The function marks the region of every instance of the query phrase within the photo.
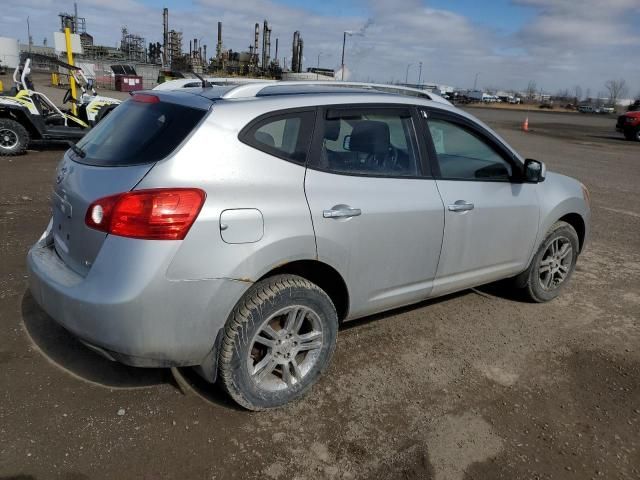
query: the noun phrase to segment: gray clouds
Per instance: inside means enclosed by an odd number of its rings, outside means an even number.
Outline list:
[[[339,67],[343,31],[364,31],[364,35],[348,37],[346,62],[355,79],[374,79],[378,81],[404,80],[407,64],[423,62],[423,79],[465,87],[471,86],[476,72],[481,72],[478,84],[521,89],[533,78],[540,87],[551,92],[578,84],[595,92],[604,89],[604,81],[613,78],[625,78],[632,92],[640,91],[640,62],[631,55],[640,49],[640,0],[512,0],[515,5],[527,7],[534,12],[532,19],[517,30],[508,34],[477,23],[470,18],[447,10],[434,8],[418,0],[360,0],[367,15],[355,16],[340,12],[330,15],[265,0],[196,0],[192,6],[170,9],[170,27],[184,32],[184,39],[199,38],[214,52],[216,21],[222,21],[225,47],[244,51],[252,40],[253,24],[267,18],[273,28],[272,39],[280,38],[280,57],[289,57],[292,32],[299,29],[305,41],[305,66],[315,66],[318,53],[322,51],[321,64],[328,67]],[[87,18],[88,30],[99,44],[115,45],[119,39],[121,26],[126,25],[129,31],[143,36],[149,41],[161,41],[161,7],[151,8],[135,0],[108,1],[104,0],[80,0],[80,14]],[[0,35],[18,37],[26,43],[26,16],[30,17],[33,38],[38,44],[58,28],[57,12],[62,9],[73,10],[72,2],[59,3],[52,0],[3,0],[3,14],[0,23]],[[417,67],[411,67],[410,80],[417,81]]]

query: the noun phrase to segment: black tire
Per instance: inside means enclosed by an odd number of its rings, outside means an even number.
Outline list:
[[[13,156],[21,154],[26,151],[29,143],[29,133],[20,123],[14,120],[6,118],[0,118],[0,156]]]
[[[547,302],[557,297],[567,285],[574,271],[579,251],[579,238],[574,228],[566,222],[560,221],[554,224],[545,237],[527,270],[516,278],[516,285],[528,299],[538,303]],[[552,264],[556,259],[551,259],[552,265],[549,265],[549,273],[545,272],[547,266],[542,265],[543,260],[548,264],[552,246],[555,241],[562,242],[563,245],[569,245],[572,251],[565,256],[566,264],[561,261],[557,263],[558,269],[566,267],[567,271],[559,270],[553,273],[556,264]],[[564,274],[563,279],[559,280],[560,274]],[[543,285],[550,280],[549,285]]]
[[[329,296],[316,285],[301,277],[293,275],[277,275],[254,284],[236,306],[226,325],[219,356],[219,378],[224,388],[237,403],[247,409],[256,411],[280,407],[303,396],[313,385],[328,366],[335,348],[338,325],[336,310]],[[292,324],[297,324],[300,317],[300,326],[293,335],[286,335],[291,330],[286,329],[288,308],[293,312]],[[320,339],[316,341],[301,340],[305,334],[313,340],[320,331]],[[263,370],[255,368],[262,362],[268,362]],[[266,346],[261,343],[266,340],[274,342],[273,346]],[[270,331],[283,340],[277,340]],[[318,346],[305,350],[313,344]],[[293,362],[275,364],[270,362]],[[299,316],[298,311],[305,313]]]

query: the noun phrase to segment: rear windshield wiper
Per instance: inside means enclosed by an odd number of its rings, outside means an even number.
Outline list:
[[[81,148],[74,143],[70,141],[69,140],[68,144],[71,150],[81,158],[85,158],[86,156],[86,152]]]

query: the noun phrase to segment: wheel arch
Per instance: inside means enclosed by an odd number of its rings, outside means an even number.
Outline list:
[[[295,260],[276,267],[264,274],[259,280],[280,274],[291,274],[300,276],[312,282],[325,291],[332,301],[336,309],[339,321],[343,321],[347,317],[349,309],[349,294],[347,286],[341,274],[334,268],[327,264],[317,260]]]
[[[586,225],[584,220],[580,214],[576,213],[568,213],[557,220],[559,221],[563,221],[567,223],[573,227],[576,232],[578,236],[579,242],[579,248],[581,252],[584,246],[586,231]]]
[[[32,139],[33,138],[37,139],[41,138],[41,132],[33,122],[29,116],[30,115],[26,113],[20,108],[0,108],[0,118],[10,119],[18,122],[26,129]]]

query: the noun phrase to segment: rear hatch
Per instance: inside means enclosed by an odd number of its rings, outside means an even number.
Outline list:
[[[181,145],[204,117],[210,104],[188,105],[166,101],[155,95],[138,94],[119,106],[71,149],[67,151],[57,171],[52,201],[53,218],[52,233],[56,252],[71,269],[84,276],[88,273],[107,235],[103,232],[86,227],[85,218],[88,207],[99,198],[132,190],[153,167],[156,162],[169,156]]]

